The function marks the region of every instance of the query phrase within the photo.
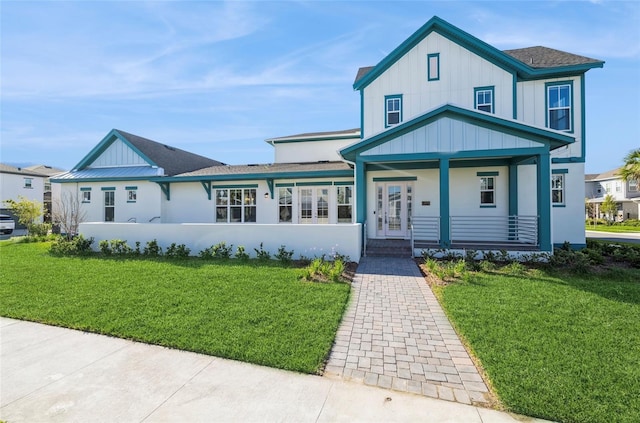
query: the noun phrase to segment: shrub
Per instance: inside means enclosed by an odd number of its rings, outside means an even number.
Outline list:
[[[191,250],[184,244],[175,245],[177,243],[172,243],[167,249],[164,256],[168,257],[181,259],[185,259],[189,257]]]
[[[294,252],[293,250],[288,251],[286,250],[284,245],[281,245],[278,249],[277,253],[275,254],[275,258],[277,259],[283,264],[287,265],[291,263]]]
[[[51,229],[53,225],[46,223],[33,223],[29,225],[28,226],[28,232],[30,236],[39,237],[46,237]]]
[[[112,254],[112,251],[108,240],[100,240],[98,245],[99,249],[99,250],[103,255],[108,256]]]
[[[238,246],[235,254],[235,258],[240,260],[245,261],[249,259],[249,255],[250,254],[246,253],[245,248],[244,246]]]
[[[342,275],[345,269],[345,263],[341,260],[327,261],[322,257],[320,258],[316,258],[304,269],[302,277],[307,280],[314,281],[325,281],[338,282],[342,281]]]
[[[132,248],[128,245],[126,240],[114,239],[110,241],[111,251],[112,249],[113,254],[120,255],[128,255],[132,253],[133,252]]]
[[[255,248],[254,249],[255,253],[256,251],[256,256],[258,260],[268,260],[272,259],[270,253],[263,248],[263,243],[260,243],[259,249]]]
[[[86,239],[81,235],[70,239],[62,237],[57,237],[57,239],[52,242],[50,249],[50,253],[54,255],[64,256],[67,255],[88,255],[92,253],[91,246],[95,239],[92,238]]]
[[[143,251],[143,255],[145,256],[152,257],[157,257],[162,255],[162,249],[158,244],[157,240],[153,239],[152,241],[148,241]]]
[[[227,259],[231,257],[233,248],[232,244],[227,246],[225,241],[221,242],[201,251],[199,254],[200,257],[204,259]]]

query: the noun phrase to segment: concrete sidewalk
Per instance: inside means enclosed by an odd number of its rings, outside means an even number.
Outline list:
[[[372,421],[485,422],[533,421],[501,412],[348,382],[290,372],[193,353],[170,349],[99,335],[0,317],[0,419],[9,422],[160,422],[239,421],[246,422],[293,421],[297,422]]]

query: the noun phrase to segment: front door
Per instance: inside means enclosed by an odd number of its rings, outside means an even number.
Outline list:
[[[413,188],[411,183],[405,182],[386,182],[376,184],[377,204],[377,236],[383,238],[407,238],[409,234],[412,210],[412,194]]]
[[[307,188],[301,188],[299,191],[300,202],[299,217],[299,222],[303,224],[308,223],[315,223],[324,224],[329,223],[329,209],[328,205],[329,197],[329,190],[325,187],[311,187]]]

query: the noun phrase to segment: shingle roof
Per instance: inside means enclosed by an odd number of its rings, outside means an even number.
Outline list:
[[[376,66],[365,66],[367,67],[363,67],[359,68],[356,76],[354,82],[354,84],[363,77],[375,67]]]
[[[532,47],[508,50],[504,50],[505,53],[520,61],[528,66],[538,69],[543,68],[550,68],[566,66],[587,64],[594,63],[600,63],[600,60],[590,58],[550,48],[541,46]]]
[[[587,181],[592,180],[597,178],[599,174],[585,174],[585,180]]]
[[[20,168],[0,163],[0,173],[18,174],[19,175],[39,177],[45,178],[48,176],[41,173],[31,170],[24,168]]]
[[[299,163],[285,163],[263,164],[235,165],[215,166],[177,175],[178,177],[197,176],[230,175],[237,175],[293,172],[294,173],[343,170],[350,170],[353,168],[347,163],[339,161],[335,162],[321,162]]]
[[[160,143],[132,134],[119,130],[115,130],[122,136],[157,165],[163,168],[166,176],[173,176],[179,174],[213,166],[222,166],[224,163],[202,156]]]
[[[30,166],[23,168],[26,170],[37,172],[47,176],[51,176],[59,174],[65,172],[65,170],[57,168],[50,166],[39,164],[41,165],[36,165]]]
[[[617,168],[612,170],[611,170],[595,175],[595,177],[591,179],[594,180],[599,180],[612,179],[621,178],[621,177],[618,173],[620,169],[621,168]]]

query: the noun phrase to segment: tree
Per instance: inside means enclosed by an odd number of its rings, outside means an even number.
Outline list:
[[[36,200],[30,200],[22,196],[18,196],[18,202],[12,199],[4,201],[8,206],[10,211],[18,218],[19,223],[27,227],[27,233],[29,233],[32,226],[37,223],[38,218],[43,215],[44,211],[43,203],[41,203]]]
[[[86,218],[86,211],[82,210],[82,204],[78,195],[67,192],[63,192],[60,199],[55,202],[52,213],[53,223],[60,225],[61,233],[65,234],[67,238],[71,238],[78,233],[79,224],[83,222]]]
[[[619,174],[624,181],[635,180],[640,182],[640,149],[630,151],[624,159],[624,165],[619,169]]]
[[[589,198],[585,196],[585,207],[586,217],[588,220],[596,218],[595,213],[595,204],[591,202]],[[594,222],[595,224],[595,219]]]
[[[600,207],[601,212],[605,214],[608,221],[612,221],[617,211],[617,205],[612,195],[611,194],[607,194],[604,199]]]

